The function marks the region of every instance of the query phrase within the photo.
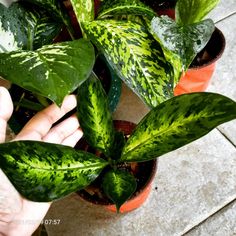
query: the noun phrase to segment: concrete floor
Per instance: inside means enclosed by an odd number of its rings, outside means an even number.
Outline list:
[[[236,236],[236,121],[232,121],[217,128],[201,139],[159,158],[158,170],[152,187],[152,191],[148,199],[142,207],[128,214],[118,215],[104,211],[101,207],[94,207],[87,203],[81,201],[75,194],[53,203],[45,219],[60,219],[60,225],[46,225],[49,236],[144,236],[172,236],[176,235],[199,236]],[[224,33],[226,40],[226,48],[222,58],[218,61],[215,72],[210,85],[208,91],[221,93],[236,101],[236,42],[236,0],[222,1],[218,7],[211,13],[211,17],[215,22],[217,27]],[[124,86],[122,98],[114,118],[138,122],[148,110],[137,97]]]
[[[153,184],[151,193],[145,204],[136,211],[123,215],[117,215],[106,212],[101,208],[92,206],[79,200],[74,194],[53,204],[45,219],[61,219],[60,225],[46,225],[47,230],[50,236],[58,235],[67,236],[88,236],[92,235],[97,236],[109,235],[118,236],[155,236],[171,236],[176,235],[201,236],[231,236],[236,235],[236,121],[232,121],[217,128],[201,139],[175,151],[159,158],[158,171]],[[221,93],[236,100],[236,45],[235,41],[236,35],[236,4],[235,0],[222,1],[216,9],[210,15],[215,22],[217,27],[222,30],[226,38],[226,48],[222,57],[218,62],[208,91]],[[137,97],[124,86],[122,99],[115,114],[115,118],[138,122],[148,110]]]

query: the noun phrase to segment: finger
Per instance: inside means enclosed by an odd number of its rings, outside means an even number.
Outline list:
[[[70,95],[66,97],[65,98],[61,107],[59,107],[55,104],[52,105],[36,114],[26,125],[18,135],[17,134],[16,140],[24,139],[35,140],[41,140],[48,132],[54,123],[64,116],[66,113],[70,111],[76,107],[76,98],[74,95]]]
[[[54,127],[44,136],[42,140],[46,142],[55,143],[59,143],[59,144],[65,139],[76,131],[79,127],[79,123],[77,117],[74,115],[61,122]]]
[[[77,129],[73,134],[67,137],[67,138],[63,140],[61,144],[68,146],[74,147],[79,140],[80,140],[83,135],[83,133],[81,129]]]
[[[13,104],[9,93],[7,89],[3,87],[0,87],[0,143],[5,141],[6,130],[7,122],[11,115],[13,111]]]

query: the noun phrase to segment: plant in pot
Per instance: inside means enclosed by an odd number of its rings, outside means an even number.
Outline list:
[[[204,19],[210,11],[216,7],[220,0],[209,1],[201,0],[178,0],[175,9],[175,21],[167,16],[162,16],[153,18],[151,27],[155,38],[160,42],[165,53],[166,58],[171,61],[178,71],[183,71],[181,78],[174,90],[174,94],[177,95],[184,93],[192,92],[205,91],[208,85],[215,68],[215,62],[219,59],[223,52],[225,45],[225,39],[221,31],[215,27],[214,22],[210,19]]]
[[[161,47],[149,32],[145,22],[149,22],[155,14],[149,7],[137,0],[124,1],[120,0],[115,1],[102,1],[101,5],[97,5],[97,15],[94,14],[94,2],[99,2],[94,0],[80,1],[71,1],[72,8],[60,1],[39,0],[33,1],[27,0],[12,3],[8,8],[0,4],[0,19],[1,25],[0,30],[0,76],[19,87],[14,86],[11,90],[15,106],[15,114],[26,117],[31,116],[31,110],[38,111],[52,101],[60,105],[64,96],[73,92],[87,79],[92,70],[97,73],[94,64],[101,53],[105,56],[105,61],[109,63],[109,69],[114,75],[111,80],[112,87],[111,98],[117,104],[117,98],[120,94],[121,84],[120,78],[151,108],[173,96],[173,87],[175,79],[172,66],[165,58]],[[54,43],[63,28],[70,33],[69,41]],[[76,18],[70,14],[72,9],[83,33],[83,39],[76,39],[79,37],[75,24],[70,21]],[[20,113],[22,107],[26,108],[24,112]],[[103,66],[97,65],[99,71]],[[123,17],[122,15],[128,15],[128,19]],[[94,44],[93,46],[89,41],[90,39]]]
[[[172,151],[201,137],[218,125],[236,118],[236,103],[230,99],[221,95],[212,93],[194,93],[177,96],[159,105],[151,110],[128,136],[121,132],[114,129],[112,117],[108,105],[107,97],[98,78],[93,74],[79,87],[78,96],[78,115],[85,139],[90,146],[87,151],[75,149],[66,146],[35,141],[18,141],[0,144],[0,167],[15,187],[24,197],[34,201],[46,202],[58,199],[78,190],[86,189],[88,195],[92,190],[92,195],[98,191],[97,195],[115,205],[117,210],[122,209],[122,205],[136,194],[136,171],[143,170],[159,156]],[[145,178],[150,181],[150,176]]]
[[[17,133],[32,115],[50,103],[55,101],[59,106],[65,95],[72,93],[87,78],[93,69],[102,80],[108,80],[108,85],[104,83],[110,98],[110,109],[114,111],[121,92],[121,81],[115,74],[104,58],[96,53],[96,59],[93,45],[87,40],[83,39],[75,40],[82,37],[74,30],[77,30],[76,26],[72,24],[66,8],[60,1],[22,1],[12,3],[8,8],[0,3],[0,76],[14,84],[10,91],[14,101],[15,106],[13,118],[11,120],[11,127]],[[66,42],[55,43],[65,34],[65,29],[67,33]]]

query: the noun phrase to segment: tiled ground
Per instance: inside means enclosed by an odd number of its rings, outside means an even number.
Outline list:
[[[158,170],[150,196],[144,206],[133,212],[123,215],[115,215],[105,212],[100,208],[95,208],[86,203],[82,202],[74,195],[54,203],[46,218],[61,218],[61,224],[57,226],[46,226],[50,236],[59,235],[85,235],[104,236],[102,235],[127,236],[157,236],[187,235],[192,236],[236,236],[236,209],[235,205],[236,193],[236,121],[221,126],[199,140],[178,150],[163,156],[159,159]],[[235,42],[236,34],[236,13],[236,4],[235,0],[223,1],[211,15],[217,24],[218,28],[222,30],[226,38],[227,45],[224,53],[218,64],[208,90],[226,95],[236,100],[236,46]],[[137,122],[143,117],[148,110],[137,97],[124,86],[122,99],[115,115],[115,119],[124,119]]]

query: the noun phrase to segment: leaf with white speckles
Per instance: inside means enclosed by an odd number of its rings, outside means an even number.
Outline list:
[[[99,158],[92,154],[82,151],[77,151],[71,147],[55,144],[33,141],[17,141],[8,143],[0,144],[0,167],[18,191],[21,194],[26,198],[33,201],[42,202],[48,202],[65,196],[77,190],[83,189],[96,179],[102,170],[108,163],[101,158]]]
[[[151,23],[151,27],[153,32],[156,36],[158,41],[161,43],[164,48],[170,51],[176,55],[180,60],[182,62],[183,68],[186,71],[193,60],[198,53],[205,47],[211,36],[215,28],[213,20],[208,19],[194,24],[188,25],[179,25],[173,20],[167,16],[163,16],[159,17],[154,17]]]
[[[36,49],[44,45],[52,43],[54,38],[60,32],[62,25],[62,21],[56,20],[43,9],[40,8],[36,10],[30,5],[27,3],[18,2],[14,2],[8,8],[0,3],[0,52],[8,52],[21,49],[26,50],[31,50]]]
[[[93,67],[95,58],[94,55],[94,49],[92,45],[89,41],[82,39],[69,42],[60,43],[52,45],[45,46],[35,51],[18,51],[0,54],[0,75],[7,80],[24,88],[25,89],[48,98],[59,105],[60,105],[64,97],[72,92],[87,79],[91,72]]]

